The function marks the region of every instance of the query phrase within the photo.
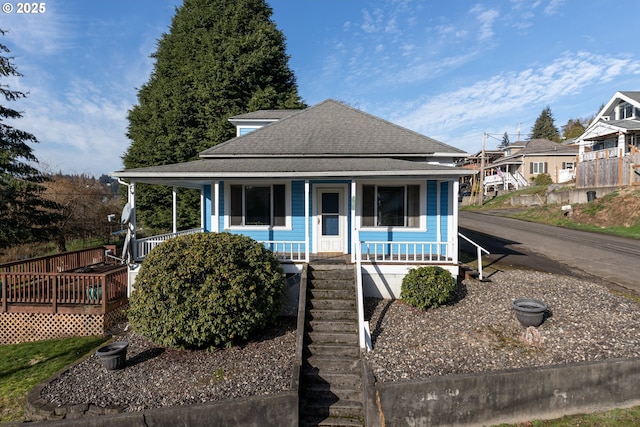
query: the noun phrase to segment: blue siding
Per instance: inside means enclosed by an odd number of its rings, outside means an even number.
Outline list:
[[[440,205],[441,225],[440,223],[441,231],[441,237],[442,241],[448,241],[448,229],[449,223],[448,225],[449,217],[448,219],[449,211],[449,189],[451,184],[448,182],[442,182],[440,188],[441,190]]]
[[[439,230],[442,242],[448,241],[450,191],[452,187],[452,182],[440,182],[433,180],[427,180],[425,187],[426,191],[423,209],[426,214],[426,230],[414,230],[403,228],[360,231],[360,241],[437,242]],[[303,180],[293,180],[290,184],[291,229],[243,229],[225,230],[224,203],[224,181],[219,183],[219,196],[217,205],[219,217],[219,229],[245,235],[260,241],[272,240],[304,243],[305,238],[304,219],[305,213],[304,198],[305,185]],[[336,184],[351,184],[348,180],[315,180],[310,182],[309,213],[313,212],[313,194],[317,185]],[[207,230],[211,226],[210,221],[212,205],[210,201],[211,195],[211,187],[207,186],[205,193],[208,201],[207,205]],[[347,206],[345,211],[348,219],[348,247],[350,252],[352,238],[351,233],[351,206]],[[310,220],[309,227],[310,245],[313,241],[315,230],[315,222]],[[352,200],[351,186],[347,185],[349,204]],[[438,200],[438,188],[440,192],[440,200]],[[438,214],[440,218],[438,223]]]
[[[426,184],[426,207],[425,205],[427,231],[398,228],[394,230],[387,229],[379,231],[360,231],[360,241],[392,241],[415,242],[437,242],[437,181],[429,180]]]
[[[219,181],[218,208],[218,230],[223,231],[225,230],[225,226],[224,221],[225,220],[224,213],[225,209],[224,196],[224,181]]]
[[[304,181],[293,181],[291,184],[291,196],[290,200],[292,217],[291,220],[291,229],[253,229],[249,228],[243,229],[225,229],[225,218],[224,214],[225,210],[224,199],[224,182],[220,182],[219,197],[219,230],[245,235],[259,241],[271,240],[304,242],[305,238],[304,231]]]

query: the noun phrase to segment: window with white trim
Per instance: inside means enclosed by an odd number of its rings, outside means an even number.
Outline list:
[[[229,224],[232,226],[276,226],[274,227],[286,226],[286,186],[283,184],[261,185],[251,185],[233,184],[229,186]]]
[[[420,185],[363,185],[362,190],[362,227],[395,227],[420,228]]]
[[[546,173],[545,166],[545,162],[532,162],[531,165],[531,173],[534,174]]]
[[[636,116],[636,110],[633,105],[627,102],[621,102],[618,108],[618,112],[619,120],[635,118]]]

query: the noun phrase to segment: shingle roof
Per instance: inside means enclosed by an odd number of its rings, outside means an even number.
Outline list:
[[[539,139],[533,139],[524,142],[522,149],[513,154],[496,160],[493,165],[497,165],[510,163],[515,159],[521,158],[525,156],[537,155],[541,156],[548,155],[550,156],[555,155],[576,155],[578,152],[578,147],[574,145],[566,145],[546,139],[541,138]]]
[[[292,156],[388,156],[392,155],[415,156],[427,156],[435,154],[464,155],[463,151],[418,133],[332,100],[327,100],[321,103],[288,116],[277,122],[208,149],[199,154],[204,158],[215,157]]]
[[[343,178],[356,176],[369,178],[388,177],[452,177],[473,174],[468,170],[439,164],[437,157],[430,162],[430,157],[436,155],[449,158],[443,162],[451,163],[452,158],[466,155],[463,151],[329,99],[309,109],[295,111],[287,110],[282,119],[243,136],[238,137],[202,152],[201,160],[133,169],[113,173],[114,176],[129,178],[141,182],[171,182],[180,185],[204,184],[214,179],[236,178],[329,177]],[[249,120],[256,120],[257,116],[273,118],[274,114],[265,111],[241,115]]]
[[[297,109],[295,110],[260,110],[231,117],[229,120],[231,121],[238,120],[279,120],[302,111]]]
[[[640,91],[621,91],[620,93],[637,102],[640,103]]]
[[[640,120],[630,119],[624,119],[622,120],[615,120],[601,121],[605,124],[611,126],[629,130],[640,130]]]

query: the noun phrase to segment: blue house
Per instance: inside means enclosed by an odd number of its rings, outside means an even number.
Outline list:
[[[304,110],[265,110],[236,116],[229,119],[237,128],[237,137],[199,153],[201,159],[189,162],[119,171],[111,174],[129,186],[130,264],[139,264],[153,247],[165,240],[184,233],[224,231],[243,234],[263,243],[277,255],[287,273],[300,272],[304,264],[318,258],[340,257],[359,266],[364,295],[398,299],[402,279],[409,268],[422,265],[437,265],[449,270],[456,277],[458,273],[458,178],[474,173],[455,166],[456,161],[469,155],[461,150],[332,100],[327,100]],[[137,239],[135,219],[135,187],[137,183],[172,186],[196,188],[201,191],[201,227],[194,230],[178,230],[175,197],[173,233]]]

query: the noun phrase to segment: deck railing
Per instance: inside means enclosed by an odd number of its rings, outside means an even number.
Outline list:
[[[121,303],[127,296],[127,266],[109,266],[108,270],[101,273],[75,271],[77,272],[0,272],[1,312],[33,312],[50,313],[82,311],[103,314],[107,313],[109,304]]]
[[[605,149],[588,152],[584,152],[582,156],[582,161],[591,161],[599,159],[619,157],[623,157],[622,149],[619,149],[616,145],[616,147],[607,148]]]
[[[95,248],[85,249],[47,256],[40,257],[6,263],[0,265],[0,272],[28,272],[32,273],[39,272],[59,272],[71,270],[90,265],[105,262],[107,261],[105,254],[106,247],[97,247]]]
[[[140,261],[144,259],[152,249],[159,245],[165,241],[181,235],[201,233],[204,232],[204,228],[197,228],[195,229],[184,230],[174,233],[168,233],[135,240],[134,243],[134,253],[135,260]]]
[[[426,263],[453,264],[457,263],[457,257],[455,253],[455,242],[403,242],[373,241],[367,241],[365,242],[360,242],[360,248],[356,254],[362,262],[413,263]]]

